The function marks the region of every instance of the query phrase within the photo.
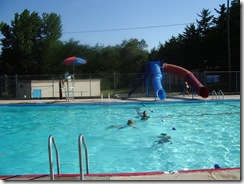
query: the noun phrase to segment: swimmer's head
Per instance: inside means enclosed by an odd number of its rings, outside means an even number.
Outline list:
[[[133,122],[130,118],[127,122],[127,125],[132,125],[133,123]]]
[[[145,111],[143,111],[143,116],[146,117],[147,116],[147,112]]]

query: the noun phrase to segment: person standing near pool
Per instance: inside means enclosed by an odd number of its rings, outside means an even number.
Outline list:
[[[185,81],[185,92],[188,96],[190,94],[189,89],[190,91],[190,85],[189,87],[188,82]]]

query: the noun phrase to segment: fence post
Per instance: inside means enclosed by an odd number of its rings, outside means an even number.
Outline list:
[[[52,87],[53,99],[54,97],[54,78],[52,74]]]
[[[238,89],[237,86],[238,85],[237,80],[238,76],[237,78],[237,71],[234,73],[236,73],[235,77],[236,76],[235,78],[237,79],[235,79],[236,83],[236,93]]]
[[[204,71],[204,86],[206,86],[206,71]]]
[[[90,93],[90,98],[92,93],[91,82],[91,73],[89,73],[89,81]]]
[[[113,73],[113,77],[114,89],[114,96],[116,92],[115,90],[116,86],[115,77],[115,72]]]
[[[145,75],[141,74],[141,80],[143,81],[141,87],[142,85],[142,93],[145,93],[145,82],[143,80],[144,76]]]
[[[2,76],[0,76],[0,97],[2,97],[2,82],[3,84],[2,80]]]
[[[15,98],[17,98],[18,94],[18,78],[16,73],[15,75]]]
[[[7,91],[7,85],[8,87],[7,80],[7,75],[4,75],[4,96],[6,97],[8,92]]]
[[[172,92],[172,87],[171,89],[172,85],[172,77],[173,76],[169,75],[169,91]]]

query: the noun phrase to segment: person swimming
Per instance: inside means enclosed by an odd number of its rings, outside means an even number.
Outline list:
[[[127,125],[126,126],[116,125],[112,125],[107,128],[107,129],[111,128],[115,128],[122,129],[127,127],[131,127],[130,126],[134,128],[136,128],[134,125],[134,124],[133,120],[129,119],[127,122]]]
[[[159,145],[160,144],[163,144],[167,142],[170,142],[171,136],[170,136],[165,133],[162,133],[157,137],[161,139],[157,141]]]
[[[142,120],[146,120],[150,118],[150,116],[148,116],[146,111],[143,111],[142,117],[141,118]]]
[[[133,120],[129,119],[127,122],[127,126],[133,126],[131,127],[135,128]]]
[[[136,108],[136,111],[139,117],[137,118],[140,118],[142,120],[147,120],[147,119],[151,117],[147,115],[147,111],[146,110],[142,112],[141,111],[139,108]],[[152,111],[151,110],[151,112],[152,112]]]

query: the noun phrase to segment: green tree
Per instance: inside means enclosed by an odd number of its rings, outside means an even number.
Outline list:
[[[180,65],[189,69],[199,69],[200,71],[207,70],[228,70],[228,61],[227,38],[227,13],[225,5],[221,5],[219,10],[214,9],[218,13],[218,17],[214,17],[208,9],[204,9],[198,15],[200,19],[198,20],[196,25],[194,24],[187,25],[184,32],[177,37],[173,37],[160,46],[158,50],[158,54],[156,57],[154,52],[154,58],[158,58],[166,62]],[[231,70],[240,70],[240,2],[236,0],[232,0],[231,4],[229,16],[230,16],[230,34],[231,56]]]
[[[46,14],[48,13],[43,13],[42,16],[42,45],[41,49],[38,53],[42,54],[39,57],[41,58],[40,63],[42,67],[42,73],[49,74],[56,73],[55,69],[59,61],[57,61],[58,53],[59,49],[62,44],[59,40],[62,35],[62,29],[60,16],[58,16],[54,13]]]
[[[116,72],[119,70],[120,54],[120,46],[109,46],[104,48],[103,48],[100,54],[101,58],[100,63],[100,71],[111,73]]]
[[[61,35],[61,24],[60,17],[55,14],[43,14],[43,18],[39,17],[37,12],[30,13],[26,8],[21,14],[16,13],[13,21],[11,21],[11,25],[1,22],[0,30],[4,38],[1,39],[2,44],[1,65],[3,70],[0,72],[8,74],[29,74],[40,74],[49,73],[51,65],[49,62],[51,57],[50,53],[55,54],[53,49],[58,42]]]
[[[231,2],[230,13],[230,39],[231,57],[231,70],[235,70],[240,71],[240,61],[241,63],[240,54],[240,44],[241,46],[240,39],[240,34],[241,36],[240,27],[240,1],[236,0],[234,0]]]
[[[146,50],[147,46],[147,45],[144,39],[140,41],[136,39],[131,39],[129,40],[124,40],[121,45],[120,56],[119,54],[120,60],[119,69],[119,73],[124,74],[124,75],[121,75],[121,83],[120,81],[119,87],[129,87],[127,86],[132,84],[129,82],[133,81],[134,77],[135,76],[129,75],[125,75],[126,72],[127,73],[138,73],[141,69],[143,64],[144,66],[146,61],[148,60],[148,51]]]
[[[225,4],[221,4],[223,5],[219,5],[220,10],[215,9],[215,10],[218,14],[218,16],[213,19],[214,28],[212,33],[214,40],[212,43],[212,47],[215,52],[215,56],[213,53],[213,61],[211,62],[207,62],[207,64],[206,69],[210,70],[214,70],[217,68],[219,68],[221,70],[227,70],[228,57],[227,54],[228,49],[227,48],[227,14],[226,9],[227,11]]]
[[[204,39],[205,38],[206,38],[211,30],[211,28],[213,25],[212,21],[214,16],[210,14],[212,13],[207,9],[203,9],[200,14],[196,14],[200,17],[200,20],[196,20],[197,24],[197,28],[199,32],[200,37]]]
[[[145,41],[145,40],[138,41],[137,39],[131,39],[129,40],[124,40],[121,45],[120,60],[121,58],[120,67],[120,73],[135,73],[140,67],[137,62],[146,61],[148,60],[148,52],[146,51],[147,45]]]
[[[181,47],[182,65],[180,65],[189,69],[194,69],[198,68],[198,64],[197,61],[200,60],[200,56],[201,52],[200,53],[201,47],[200,49],[201,38],[198,30],[194,24],[190,24],[189,26],[188,24],[183,33],[184,34],[180,34],[179,37],[181,41]]]
[[[74,68],[76,74],[87,72],[91,71],[89,69],[91,65],[91,62],[93,59],[94,54],[93,53],[92,48],[87,45],[81,44],[77,41],[72,38],[73,39],[71,39],[60,44],[60,46],[58,50],[57,55],[54,59],[55,59],[56,70],[55,73],[63,73],[67,70],[69,70],[71,73],[73,69],[73,66],[67,66],[62,64],[62,61],[67,58],[70,57],[74,56],[82,58],[88,61],[90,61],[85,65],[84,65],[81,67],[77,66]]]
[[[28,74],[32,68],[33,71],[35,68],[34,66],[37,62],[33,56],[32,51],[33,53],[33,49],[37,44],[37,48],[39,48],[39,42],[36,40],[41,37],[41,20],[37,13],[33,11],[32,15],[27,9],[20,15],[16,13],[15,17],[10,26],[5,23],[1,23],[1,32],[6,37],[2,39],[2,60],[6,63],[7,69],[12,74]]]
[[[199,33],[200,38],[199,49],[200,54],[198,58],[196,58],[195,65],[200,71],[203,71],[204,69],[204,61],[213,62],[212,57],[215,52],[214,51],[212,47],[212,43],[215,39],[212,35],[213,26],[213,22],[212,22],[214,17],[208,9],[203,9],[200,14],[197,15],[200,17],[200,20],[196,20],[197,22],[197,29]]]
[[[181,46],[182,44],[180,39],[179,38],[179,37],[172,36],[168,41],[165,41],[165,43],[161,45],[160,49],[159,50],[159,57],[158,55],[159,60],[163,60],[165,63],[169,63],[173,64],[180,65],[182,66],[182,62],[184,58],[181,57],[181,51],[180,53]]]
[[[149,61],[155,61],[160,60],[159,57],[159,53],[158,52],[159,48],[154,48],[156,47],[152,48],[150,52],[149,53]]]

